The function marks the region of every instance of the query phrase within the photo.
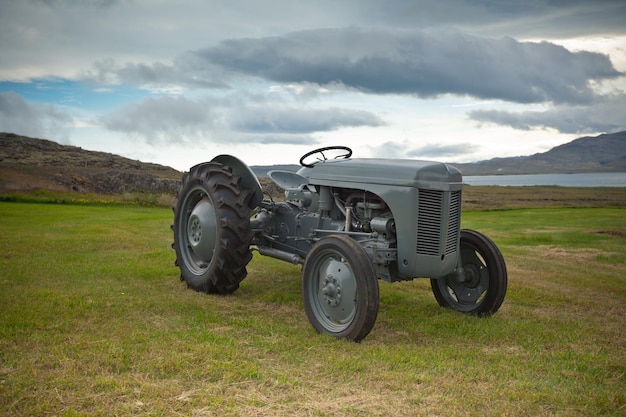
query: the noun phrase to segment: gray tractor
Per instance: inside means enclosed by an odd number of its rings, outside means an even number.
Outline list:
[[[382,159],[353,159],[351,148],[334,146],[314,150],[300,158],[301,168],[296,172],[276,170],[268,172],[268,176],[285,191],[285,202],[266,198],[257,178],[248,166],[236,157],[221,154],[209,162],[195,165],[184,175],[174,208],[173,245],[181,277],[191,289],[208,293],[229,294],[236,290],[246,275],[253,249],[263,255],[302,266],[302,296],[307,317],[316,331],[358,342],[369,334],[375,323],[379,307],[379,279],[390,282],[429,278],[434,296],[439,305],[479,317],[494,314],[503,302],[507,287],[506,265],[499,249],[488,237],[474,230],[460,230],[462,178],[460,170],[444,163],[410,160]]]

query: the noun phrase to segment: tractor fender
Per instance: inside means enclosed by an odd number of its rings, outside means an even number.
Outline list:
[[[253,209],[259,206],[263,198],[263,192],[257,177],[249,167],[241,160],[231,155],[222,154],[215,157],[210,162],[216,162],[226,166],[230,166],[234,174],[241,178],[241,185],[245,188],[252,190],[253,194],[249,202],[249,207]]]

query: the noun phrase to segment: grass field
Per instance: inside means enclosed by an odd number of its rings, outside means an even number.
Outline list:
[[[171,209],[143,207],[0,203],[0,415],[117,416],[145,415],[182,416],[334,416],[338,415],[509,416],[626,416],[626,207],[556,207],[464,212],[463,227],[478,229],[493,238],[504,253],[509,272],[509,290],[501,310],[492,318],[478,319],[437,307],[427,280],[381,285],[381,308],[374,330],[360,345],[316,334],[307,321],[301,301],[299,267],[255,255],[240,289],[231,296],[209,296],[189,290],[179,279],[171,247]]]

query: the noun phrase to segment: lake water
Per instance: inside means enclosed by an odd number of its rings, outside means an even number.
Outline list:
[[[596,173],[574,174],[546,174],[510,175],[463,176],[463,181],[465,184],[476,185],[520,186],[553,185],[567,187],[626,187],[626,172],[620,172],[616,173]]]

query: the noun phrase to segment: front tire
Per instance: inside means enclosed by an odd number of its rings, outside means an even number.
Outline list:
[[[249,204],[253,191],[242,186],[240,177],[233,174],[231,167],[215,162],[195,165],[183,178],[174,208],[174,221],[172,225],[174,236],[173,248],[176,252],[176,264],[181,270],[181,280],[186,281],[188,286],[198,291],[209,293],[229,294],[236,290],[247,273],[246,266],[253,257],[249,245],[253,235],[250,225],[251,208]]]
[[[447,307],[464,313],[485,316],[491,315],[498,311],[505,297],[508,279],[505,262],[501,253],[495,243],[482,233],[471,230],[461,230],[460,241],[460,253],[464,274],[463,280],[459,280],[456,273],[437,279],[431,279],[431,287],[438,304],[443,307]]]
[[[377,316],[379,305],[379,289],[376,274],[365,249],[355,240],[343,235],[334,235],[320,239],[308,253],[303,269],[302,289],[305,311],[310,322],[318,332],[328,334],[336,338],[345,338],[357,342],[366,337],[373,327]]]

